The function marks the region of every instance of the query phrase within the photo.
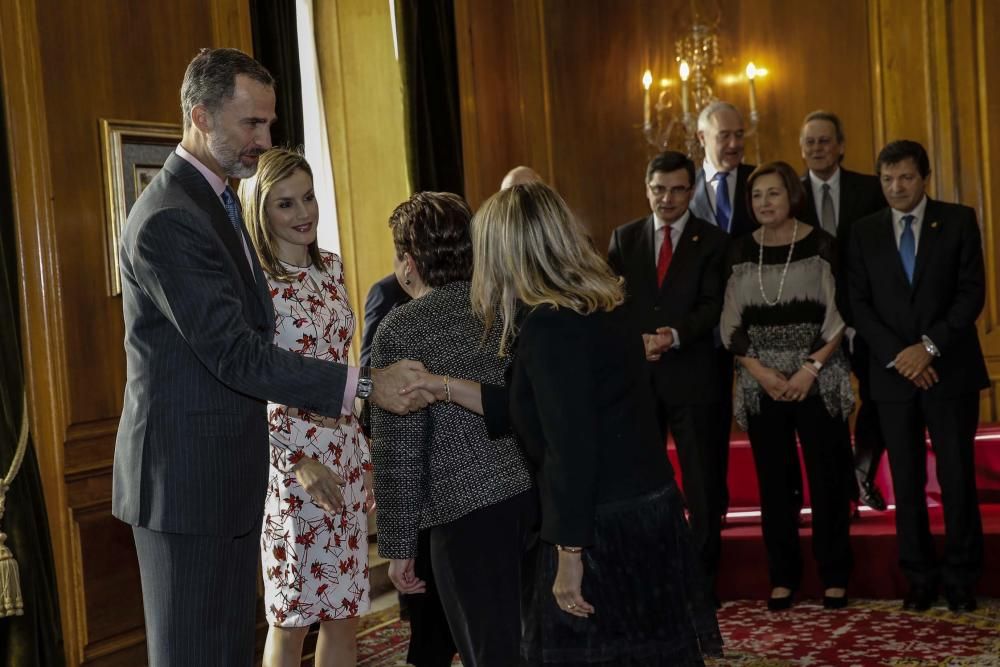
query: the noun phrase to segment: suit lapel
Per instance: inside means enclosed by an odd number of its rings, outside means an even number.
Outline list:
[[[819,225],[816,210],[816,206],[811,179],[807,169],[806,175],[802,179],[802,184],[805,195],[805,203],[802,221],[815,227]]]
[[[650,215],[643,226],[639,242],[638,254],[641,260],[642,272],[642,280],[643,284],[649,285],[652,290],[656,292],[657,286],[657,270],[656,270],[658,258],[655,252],[655,217]]]
[[[695,185],[695,190],[691,208],[695,214],[708,220],[714,221],[714,211],[711,205],[704,169],[702,168],[697,173]]]
[[[209,214],[211,225],[237,265],[238,271],[249,288],[256,291],[256,285],[241,242],[235,233],[224,206],[209,184],[197,169],[178,155],[172,153],[164,165],[167,170],[174,175],[198,207]]]
[[[919,282],[926,270],[925,268],[939,245],[939,236],[942,226],[939,216],[940,212],[935,201],[928,199],[920,229],[920,237],[916,255],[913,281],[912,285],[914,290],[918,287]]]
[[[905,273],[896,240],[891,208],[886,208],[879,223],[878,242],[881,249],[878,255],[885,257],[888,264],[894,268],[890,270],[905,290],[910,291],[911,285]]]
[[[841,167],[841,173],[839,199],[839,214],[837,224],[838,237],[840,235],[845,221],[849,220],[853,221],[860,217],[856,212],[856,206],[860,205],[859,199],[861,195],[860,183],[855,182],[854,177],[854,173],[845,170]]]

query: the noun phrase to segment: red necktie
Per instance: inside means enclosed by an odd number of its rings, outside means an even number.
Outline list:
[[[668,270],[672,257],[672,243],[670,231],[670,225],[662,227],[664,235],[659,254],[657,264],[657,271],[658,287],[661,287]]]

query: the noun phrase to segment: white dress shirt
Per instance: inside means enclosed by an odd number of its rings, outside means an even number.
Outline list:
[[[676,221],[670,224],[669,229],[671,236],[671,246],[675,254],[686,224],[690,217],[690,211],[688,210]],[[664,235],[661,230],[667,227],[667,223],[654,214],[654,266],[658,264],[659,256],[664,240]],[[673,341],[671,348],[678,348],[680,344],[678,332],[674,328],[670,327],[673,337]]]
[[[822,229],[823,212],[822,210],[823,200],[823,185],[828,183],[831,198],[833,203],[835,218],[835,224],[839,228],[840,214],[840,201],[841,169],[838,167],[834,174],[826,181],[823,180],[813,172],[809,170],[809,177],[812,188],[814,202],[818,220]]]
[[[915,242],[914,249],[918,251],[921,229],[927,203],[926,194],[914,209],[908,213],[901,212],[895,209],[891,209],[893,225],[893,229],[896,243],[898,249],[904,228],[904,224],[902,218],[907,215],[913,215],[914,219],[911,224]]]

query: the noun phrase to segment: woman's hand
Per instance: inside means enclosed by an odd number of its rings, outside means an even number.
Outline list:
[[[341,488],[345,483],[344,479],[335,473],[329,468],[313,458],[305,456],[292,469],[299,483],[311,497],[313,502],[327,512],[340,513],[345,505]]]
[[[788,379],[780,372],[772,368],[761,366],[759,370],[753,375],[761,386],[773,400],[779,401],[786,400],[785,395],[788,388]]]
[[[431,393],[437,401],[445,401],[447,398],[447,391],[444,382],[444,376],[436,375],[426,371],[417,371],[415,374],[415,379],[402,388],[401,393],[410,393],[414,391],[422,390]]]
[[[373,473],[371,469],[363,470],[363,486],[365,493],[365,512],[370,513],[376,508],[376,500],[373,485]]]
[[[388,575],[390,579],[399,592],[405,594],[425,593],[426,589],[426,583],[415,576],[415,559],[411,558],[409,559],[391,559],[389,566]]]
[[[792,401],[801,401],[806,398],[813,384],[817,378],[811,373],[804,368],[800,368],[788,381],[783,395],[785,400]]]
[[[587,618],[595,611],[593,606],[583,599],[581,590],[583,574],[582,554],[558,551],[558,568],[552,591],[560,609],[565,612],[583,618]]]

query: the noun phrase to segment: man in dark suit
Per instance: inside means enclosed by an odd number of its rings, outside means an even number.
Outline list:
[[[753,231],[755,227],[747,206],[746,183],[755,166],[742,164],[745,146],[743,118],[739,110],[729,102],[717,101],[705,107],[699,115],[697,123],[699,140],[705,153],[702,169],[698,170],[694,186],[691,210],[694,215],[713,224],[734,237]]]
[[[886,504],[874,481],[885,446],[880,430],[875,403],[871,400],[868,367],[869,349],[863,338],[857,335],[851,318],[846,267],[851,229],[857,220],[886,208],[886,201],[877,177],[843,169],[840,165],[845,152],[845,139],[841,121],[834,113],[820,110],[806,116],[800,134],[802,157],[809,171],[801,180],[807,197],[803,221],[820,228],[835,236],[838,242],[837,306],[849,328],[845,341],[853,370],[858,380],[860,403],[855,422],[854,441],[854,465],[858,486],[857,498],[861,503],[880,511],[886,510]]]
[[[372,373],[302,356],[273,346],[274,315],[266,278],[250,245],[235,195],[225,179],[253,176],[259,155],[270,146],[270,126],[275,118],[274,82],[267,70],[245,54],[233,49],[202,50],[188,66],[181,91],[184,127],[183,140],[135,204],[124,227],[120,249],[127,381],[115,452],[112,513],[132,526],[142,582],[149,665],[252,665],[254,644],[255,583],[268,461],[267,399],[326,415],[349,413],[355,396],[370,399],[396,412],[424,406],[427,400],[399,401],[399,389],[414,378],[414,361]],[[294,470],[315,503],[331,511],[342,504],[336,476],[322,464],[304,459]]]
[[[693,543],[712,585],[720,557],[721,516],[724,510],[725,478],[719,472],[724,468],[728,439],[723,447],[718,436],[719,414],[728,412],[719,404],[726,391],[718,385],[722,376],[717,367],[720,357],[715,347],[713,334],[721,313],[724,285],[723,266],[729,237],[716,226],[693,215],[688,208],[691,200],[695,166],[687,156],[677,152],[665,152],[653,158],[646,170],[646,194],[653,213],[615,229],[609,247],[609,265],[624,278],[630,306],[636,310],[652,371],[660,425],[664,438],[673,433],[683,477],[684,493],[690,513]]]
[[[747,202],[746,183],[755,166],[742,164],[745,146],[745,133],[742,115],[734,105],[723,101],[717,101],[708,105],[700,112],[697,123],[699,140],[705,152],[702,168],[697,171],[690,208],[694,216],[715,225],[734,238],[753,231],[756,226],[751,217]],[[719,358],[715,366],[719,373],[717,385],[721,391],[719,401],[721,410],[716,419],[718,445],[724,452],[719,474],[723,497],[721,512],[726,514],[729,504],[727,482],[729,445],[732,423],[733,358],[722,346],[716,333],[716,347]],[[796,457],[794,462],[790,461],[790,477],[800,478],[798,461]],[[798,485],[801,499],[801,480]]]
[[[410,298],[401,287],[394,273],[392,273],[373,284],[367,295],[364,312],[364,323],[360,353],[360,363],[364,366],[369,365],[372,344],[379,324],[386,314],[398,305],[408,302]]]
[[[976,491],[973,448],[979,415],[979,393],[989,382],[975,323],[985,301],[985,273],[980,231],[973,208],[928,199],[924,187],[930,171],[926,150],[914,141],[898,141],[888,144],[878,155],[877,170],[889,207],[854,224],[849,255],[849,294],[855,325],[870,347],[870,382],[889,456],[896,501],[896,525],[901,567],[910,584],[903,609],[927,610],[936,599],[939,578],[943,578],[949,608],[954,611],[975,610],[974,588],[983,563],[983,535]],[[942,496],[946,532],[944,562],[939,569],[929,528],[925,491],[927,480],[925,430],[930,434]]]

